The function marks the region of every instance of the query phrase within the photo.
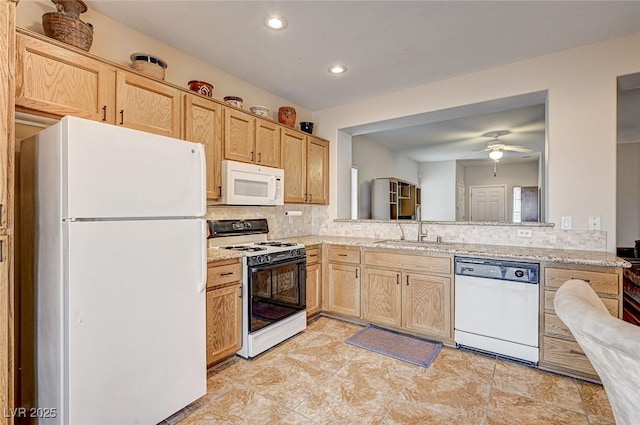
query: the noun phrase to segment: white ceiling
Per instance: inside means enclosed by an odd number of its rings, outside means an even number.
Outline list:
[[[267,1],[148,0],[140,1],[91,0],[89,7],[242,79],[312,111],[331,107],[427,83],[640,31],[640,1]],[[491,140],[480,136],[487,131],[506,129],[513,133],[501,138],[504,143],[522,145],[542,153],[544,144],[544,93],[516,99],[499,100],[452,111],[442,111],[351,129],[353,135],[364,134],[371,139],[420,162],[427,161],[485,157],[486,153],[473,152]],[[287,18],[289,28],[280,32],[268,31],[262,21],[271,13]],[[637,135],[639,102],[629,99],[622,102],[635,108],[626,114],[632,133]],[[327,68],[334,62],[345,63],[349,72],[340,76],[328,75]],[[524,155],[509,153],[501,161],[506,162],[519,159]],[[619,134],[626,134],[625,128],[619,128]]]

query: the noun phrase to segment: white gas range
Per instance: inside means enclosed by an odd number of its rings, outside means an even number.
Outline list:
[[[213,248],[243,251],[243,346],[236,354],[246,358],[252,358],[302,331],[306,328],[306,254],[304,245],[300,244],[267,240],[268,224],[266,219],[253,219],[249,220],[217,220],[209,221],[209,246]]]

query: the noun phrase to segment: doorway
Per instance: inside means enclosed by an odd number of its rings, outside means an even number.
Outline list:
[[[506,185],[495,185],[491,186],[470,186],[470,216],[469,221],[479,221],[488,222],[493,221],[504,222],[506,215]]]

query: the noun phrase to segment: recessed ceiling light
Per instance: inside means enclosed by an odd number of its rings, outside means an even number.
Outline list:
[[[267,17],[264,21],[265,26],[269,29],[277,31],[283,30],[287,28],[287,22],[284,18],[277,16],[269,16],[271,17]]]
[[[341,64],[335,64],[330,67],[329,67],[328,71],[332,74],[342,74],[346,72],[347,70],[346,66],[345,66]]]

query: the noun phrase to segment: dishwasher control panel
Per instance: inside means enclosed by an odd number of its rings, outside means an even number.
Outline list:
[[[539,264],[502,260],[487,259],[463,257],[455,257],[455,274],[463,276],[478,277],[527,283],[535,284],[539,284]]]

